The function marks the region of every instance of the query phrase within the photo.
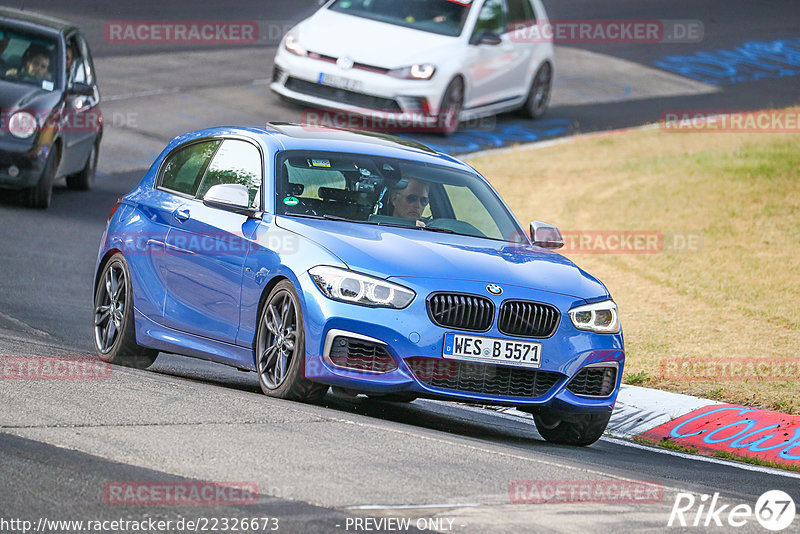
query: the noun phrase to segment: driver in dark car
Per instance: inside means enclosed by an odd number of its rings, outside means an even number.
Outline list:
[[[429,184],[416,178],[408,178],[408,183],[405,188],[394,192],[389,199],[392,206],[392,216],[415,220],[420,219],[425,208],[429,202]]]
[[[20,77],[33,79],[38,81],[50,79],[50,54],[46,47],[33,43],[27,48],[22,57],[22,64],[20,69],[11,69],[6,72],[7,75],[15,75]]]

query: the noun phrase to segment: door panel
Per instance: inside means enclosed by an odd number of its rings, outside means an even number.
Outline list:
[[[250,246],[250,239],[257,225],[247,216],[203,205],[202,198],[212,186],[220,184],[241,184],[248,189],[250,205],[254,207],[260,203],[260,192],[263,181],[263,156],[255,145],[240,139],[226,139],[220,145],[196,187],[195,199],[186,199],[171,212],[171,227],[167,239],[167,295],[165,305],[164,324],[175,329],[229,343],[235,343],[239,326],[241,302],[241,289],[244,265]]]
[[[179,205],[173,212],[171,228],[167,238],[167,253],[168,263],[166,275],[167,295],[165,305],[164,324],[169,327],[221,341],[234,343],[238,329],[242,272],[249,241],[245,235],[246,216],[208,207],[195,199]]]

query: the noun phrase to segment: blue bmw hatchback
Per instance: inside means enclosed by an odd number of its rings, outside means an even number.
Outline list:
[[[527,234],[486,179],[468,165],[409,140],[378,134],[270,123],[264,128],[216,128],[189,133],[172,140],[135,189],[120,200],[111,213],[98,255],[95,283],[95,344],[100,356],[114,363],[146,369],[161,351],[201,358],[256,372],[264,394],[307,402],[320,401],[331,385],[398,403],[422,397],[515,407],[533,414],[537,429],[548,441],[579,445],[594,443],[606,428],[619,388],[624,360],[623,340],[616,306],[603,284],[551,249],[563,245],[558,229],[535,221]]]

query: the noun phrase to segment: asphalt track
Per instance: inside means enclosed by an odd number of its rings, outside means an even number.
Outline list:
[[[685,458],[605,439],[583,450],[544,443],[528,421],[457,405],[424,401],[401,405],[330,396],[318,407],[268,399],[259,393],[255,376],[210,363],[162,354],[149,372],[114,367],[108,379],[64,382],[0,381],[0,519],[185,518],[239,516],[280,518],[282,532],[354,531],[348,517],[403,517],[451,520],[427,525],[457,532],[530,532],[663,531],[678,491],[710,495],[718,491],[726,503],[754,503],[765,490],[782,489],[800,503],[800,478]],[[0,356],[77,356],[91,354],[91,283],[99,238],[114,200],[131,189],[169,138],[190,129],[219,124],[259,124],[269,120],[297,120],[304,110],[281,103],[266,87],[274,48],[268,29],[291,24],[313,8],[315,2],[238,2],[235,15],[227,3],[155,2],[108,4],[86,1],[62,3],[26,1],[26,7],[70,18],[86,29],[95,56],[109,128],[103,147],[97,187],[85,194],[58,187],[49,211],[23,209],[13,194],[0,193]],[[667,109],[750,109],[797,104],[800,77],[789,75],[732,83],[716,83],[683,77],[653,65],[665,58],[736,49],[751,41],[769,43],[800,38],[800,4],[790,1],[716,1],[600,2],[584,0],[546,3],[552,19],[698,19],[704,24],[704,40],[688,44],[569,44],[558,48],[557,91],[544,121],[536,124],[510,114],[453,140],[422,137],[444,147],[484,148],[510,142],[654,122]],[[259,20],[266,33],[258,46],[113,45],[103,40],[104,23],[115,20],[213,20],[234,18]],[[251,481],[259,486],[257,503],[237,506],[111,506],[103,499],[103,487],[114,481]],[[511,503],[508,486],[517,480],[652,481],[665,487],[662,500],[649,504],[557,503],[525,506]],[[740,531],[763,532],[754,520]],[[753,63],[736,67],[745,74],[753,71]]]

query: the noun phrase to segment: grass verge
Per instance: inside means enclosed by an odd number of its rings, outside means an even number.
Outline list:
[[[651,387],[691,394],[716,400],[796,414],[800,413],[800,237],[800,134],[687,132],[673,133],[656,129],[583,139],[539,149],[525,149],[477,158],[469,162],[489,178],[522,221],[541,220],[557,224],[565,235],[656,234],[663,237],[663,247],[655,253],[634,254],[593,247],[587,251],[574,246],[564,254],[605,283],[619,306],[626,340],[626,377]],[[709,370],[708,364],[714,360],[720,364]]]

